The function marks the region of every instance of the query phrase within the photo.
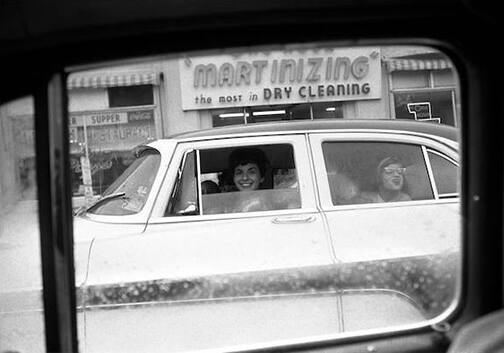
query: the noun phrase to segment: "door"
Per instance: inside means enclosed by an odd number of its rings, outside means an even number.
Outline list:
[[[357,292],[380,289],[393,291],[399,295],[408,297],[426,319],[430,319],[447,312],[457,298],[460,255],[459,222],[460,224],[457,178],[456,152],[432,138],[404,134],[376,132],[356,133],[341,132],[330,134],[314,134],[310,136],[322,210],[327,218],[336,259],[340,266],[340,276],[349,279],[340,287],[345,291]],[[359,306],[342,304],[344,321],[358,324],[344,326],[345,331],[375,328],[374,323],[361,310],[350,310]],[[408,325],[418,323],[418,318],[406,311],[383,313],[390,319],[387,326]]]

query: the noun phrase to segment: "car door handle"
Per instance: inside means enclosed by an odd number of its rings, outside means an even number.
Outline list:
[[[285,216],[283,217],[277,217],[272,220],[272,223],[277,224],[290,224],[309,223],[315,221],[315,216]]]

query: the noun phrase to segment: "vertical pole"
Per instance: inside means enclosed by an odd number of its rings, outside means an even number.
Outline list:
[[[46,347],[46,352],[77,352],[76,305],[74,269],[71,186],[70,177],[68,133],[68,118],[66,88],[66,76],[57,73],[47,80],[48,84],[38,88],[35,97],[35,115],[37,163],[37,174],[41,246]]]

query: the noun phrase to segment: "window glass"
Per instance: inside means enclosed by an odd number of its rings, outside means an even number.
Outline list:
[[[212,126],[215,127],[233,125],[245,124],[246,120],[250,114],[244,109],[231,109],[227,110],[216,110],[212,111]]]
[[[169,214],[176,215],[189,205],[197,205],[196,181],[200,180],[202,211],[202,215],[263,211],[300,208],[299,188],[291,145],[265,145],[199,150],[200,162],[200,176],[196,175],[194,163],[186,163],[178,190],[174,195],[174,200],[169,201],[174,205],[174,211]]]
[[[394,143],[372,142],[324,142],[323,147],[324,157],[333,205],[350,204],[395,202],[406,201],[432,199],[433,196],[421,148],[420,146],[409,145]]]
[[[428,155],[430,162],[439,197],[448,197],[457,195],[458,191],[458,167],[454,163],[450,161],[446,158],[433,151],[429,151]]]
[[[337,102],[330,102],[326,103],[319,103],[313,104],[313,115],[315,119],[338,118],[343,118],[343,111],[342,104]]]
[[[433,80],[434,86],[438,87],[449,86],[456,86],[456,81],[455,83],[456,78],[452,70],[435,70],[437,71],[433,71]]]
[[[180,171],[177,176],[177,180],[174,187],[168,208],[167,214],[172,216],[181,215],[191,215],[198,214],[198,198],[197,194],[198,192],[196,166],[196,151],[192,151],[185,154],[180,167]]]
[[[153,85],[140,85],[134,86],[112,87],[108,88],[109,105],[111,108],[114,107],[139,106],[142,105],[151,105],[154,103],[153,98]]]
[[[160,161],[160,155],[158,151],[147,150],[140,155],[112,185],[104,192],[102,197],[95,202],[87,211],[87,213],[105,215],[125,215],[137,213],[141,211],[148,197],[158,169]]]
[[[392,73],[393,88],[396,89],[421,88],[425,88],[429,87],[429,80],[428,71],[412,71],[406,72],[398,71]]]
[[[298,104],[290,107],[288,111],[288,115],[289,119],[300,119],[298,120],[305,119],[311,119],[310,104]]]
[[[44,315],[42,295],[42,282],[40,238],[39,228],[34,135],[33,98],[29,97],[8,103],[0,106],[0,164],[2,168],[0,175],[0,276],[1,280],[0,291],[0,352],[43,352],[45,345],[44,330]]]

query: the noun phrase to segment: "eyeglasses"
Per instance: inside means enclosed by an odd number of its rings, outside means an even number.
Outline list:
[[[391,175],[395,173],[399,174],[400,175],[404,174],[406,168],[402,167],[385,167],[384,170],[385,173]]]

